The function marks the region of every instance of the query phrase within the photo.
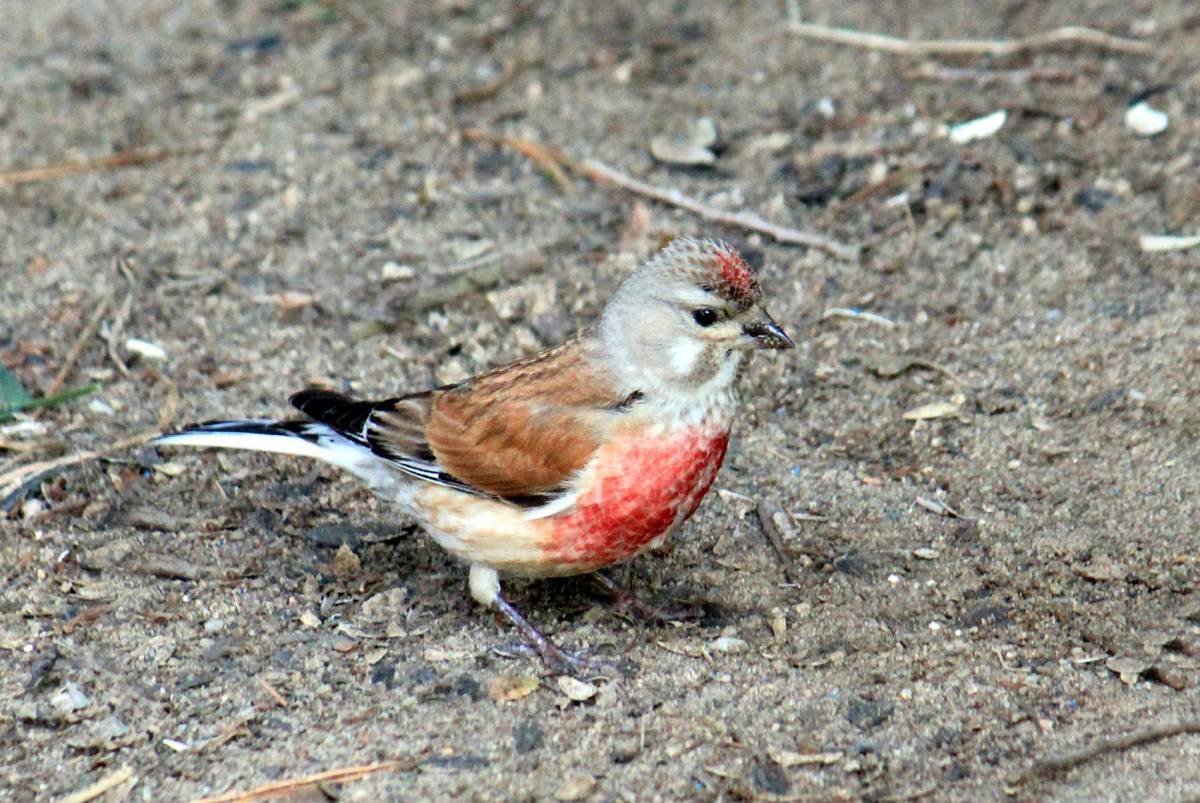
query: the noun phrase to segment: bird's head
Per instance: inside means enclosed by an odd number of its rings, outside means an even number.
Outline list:
[[[689,395],[729,389],[746,354],[753,350],[794,348],[792,341],[761,306],[762,291],[752,269],[733,248],[717,240],[679,238],[644,263],[622,284],[605,309],[599,330],[605,345],[618,364],[614,366],[628,383],[636,373],[660,388]]]

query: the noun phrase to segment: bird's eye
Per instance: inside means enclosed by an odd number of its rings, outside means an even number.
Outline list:
[[[693,313],[693,319],[700,327],[708,327],[713,325],[718,320],[718,313],[713,308],[705,307],[696,309]]]

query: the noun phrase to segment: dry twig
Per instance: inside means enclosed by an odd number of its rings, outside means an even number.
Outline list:
[[[563,165],[574,168],[574,163],[558,149],[547,147],[527,139],[489,132],[476,128],[467,128],[461,132],[464,139],[471,142],[486,142],[509,148],[527,157],[546,173],[563,189],[569,189],[570,183],[562,169]]]
[[[969,82],[981,85],[992,85],[1002,83],[1021,85],[1037,82],[1054,83],[1074,83],[1085,79],[1076,71],[1045,68],[1028,68],[1005,70],[998,70],[950,67],[934,63],[925,63],[909,74],[913,79],[952,82]]]
[[[125,378],[132,378],[129,368],[120,356],[119,345],[119,339],[122,332],[131,315],[137,287],[133,273],[127,261],[123,259],[119,259],[116,264],[116,269],[125,278],[128,288],[126,295],[120,307],[110,323],[101,331],[101,335],[105,342],[110,359]]]
[[[203,745],[203,749],[208,751],[217,749],[240,737],[248,737],[252,734],[245,725],[253,719],[252,715],[222,725],[219,734]]]
[[[887,35],[803,22],[792,22],[787,27],[792,34],[808,39],[910,56],[982,56],[1003,57],[1016,55],[1030,51],[1069,46],[1086,46],[1123,53],[1145,55],[1154,52],[1152,43],[1115,36],[1092,28],[1077,26],[1067,26],[1013,40],[908,40]]]
[[[791,583],[798,584],[800,580],[795,571],[793,562],[781,535],[774,521],[775,512],[783,512],[781,508],[764,500],[759,500],[757,508],[757,514],[759,518],[762,531],[779,558],[786,579]]]
[[[173,426],[180,399],[180,395],[177,384],[165,374],[155,371],[156,379],[166,386],[166,396],[160,408],[157,423],[160,431],[167,431]]]
[[[938,782],[933,782],[923,787],[913,790],[888,795],[883,797],[877,798],[878,803],[902,803],[906,801],[918,800],[929,795],[938,790],[939,786]]]
[[[452,99],[456,105],[468,105],[485,101],[495,97],[519,75],[525,64],[517,60],[508,60],[503,65],[500,73],[492,80],[482,85],[463,88],[455,92]]]
[[[79,464],[134,446],[139,445],[160,434],[160,430],[154,429],[117,441],[105,447],[65,456],[51,460],[41,461],[21,466],[0,474],[0,509],[5,500],[28,482],[48,473],[62,468]]]
[[[136,785],[137,780],[131,768],[123,767],[85,788],[61,799],[59,803],[87,803],[99,797],[132,779]]]
[[[410,287],[406,287],[404,294],[386,303],[386,316],[356,322],[351,328],[352,337],[359,340],[379,334],[395,331],[398,322],[451,302],[458,298],[473,293],[483,293],[503,284],[516,283],[544,270],[547,262],[544,254],[556,252],[564,242],[560,240],[553,240],[528,248],[492,252],[462,265],[449,274],[424,276]]]
[[[1019,779],[1023,781],[1038,776],[1046,776],[1075,768],[1097,757],[1111,753],[1122,752],[1129,749],[1179,735],[1192,734],[1200,734],[1200,719],[1191,719],[1174,723],[1157,725],[1119,737],[1105,737],[1082,749],[1050,757],[1038,761]]]
[[[678,190],[660,188],[633,178],[596,160],[586,160],[578,166],[580,172],[597,182],[614,185],[638,195],[669,205],[684,209],[712,222],[758,232],[782,243],[800,245],[825,251],[845,261],[857,261],[860,251],[859,246],[839,242],[818,234],[776,225],[752,213],[733,212],[715,207],[689,197]]]
[[[121,306],[118,310],[111,324],[101,334],[105,342],[108,355],[123,376],[131,379],[131,373],[128,367],[120,355],[118,343],[118,339],[131,313],[133,301],[133,294],[132,289],[126,296]]]
[[[262,687],[268,694],[277,707],[284,708],[288,707],[287,701],[279,691],[263,677],[259,676],[259,682]]]
[[[61,625],[61,632],[65,635],[71,635],[75,630],[81,626],[95,621],[105,614],[113,609],[113,605],[106,603],[89,607],[69,619]]]
[[[100,303],[91,317],[85,325],[69,351],[61,367],[45,390],[43,395],[51,396],[57,393],[65,384],[88,342],[96,333],[104,316],[107,312],[111,301],[111,295],[107,295]]]
[[[407,758],[403,759],[337,769],[292,779],[266,784],[244,792],[233,792],[219,796],[195,800],[193,803],[248,803],[291,795],[311,786],[327,783],[343,783],[381,772],[409,772],[417,767],[417,759]]]
[[[511,148],[534,161],[563,187],[568,186],[562,167],[565,167],[600,184],[614,186],[640,196],[688,211],[712,222],[761,233],[779,242],[814,248],[825,251],[847,261],[857,261],[861,250],[858,245],[842,243],[820,235],[774,224],[752,213],[731,212],[694,199],[675,189],[661,188],[636,179],[599,161],[590,159],[580,162],[569,158],[560,149],[544,146],[530,140],[469,128],[462,131],[463,138],[472,142],[487,142]]]
[[[106,157],[83,160],[71,160],[41,167],[0,171],[0,185],[8,184],[12,186],[52,180],[69,176],[148,164],[180,156],[195,154],[207,150],[202,146],[194,146],[189,148],[144,151],[140,150],[123,151]]]

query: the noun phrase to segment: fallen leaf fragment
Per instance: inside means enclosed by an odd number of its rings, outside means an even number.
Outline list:
[[[575,702],[582,702],[590,699],[596,695],[598,691],[597,687],[593,684],[582,681],[570,676],[562,675],[557,678],[557,684],[560,691],[571,700]]]
[[[349,546],[343,543],[338,549],[331,561],[330,570],[335,577],[342,580],[350,579],[359,575],[361,571],[361,561]]]
[[[652,156],[659,161],[670,164],[697,166],[707,166],[715,163],[717,157],[709,148],[716,142],[716,127],[711,118],[701,118],[693,123],[683,135],[661,135],[651,139],[650,148]]]
[[[185,464],[173,462],[164,462],[153,466],[154,471],[169,477],[177,477],[183,475],[188,470]]]
[[[921,366],[922,361],[901,355],[878,355],[868,361],[867,368],[881,378],[889,378],[897,376],[912,368]]]
[[[537,678],[532,676],[517,676],[504,674],[491,678],[487,684],[489,697],[496,702],[509,702],[521,699],[527,696],[537,689],[539,685]]]
[[[1125,656],[1115,656],[1108,659],[1105,664],[1108,669],[1119,675],[1122,682],[1127,685],[1134,685],[1139,678],[1153,666],[1151,662],[1141,659]]]

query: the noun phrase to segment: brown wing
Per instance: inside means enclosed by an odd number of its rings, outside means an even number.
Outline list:
[[[531,358],[482,375],[462,385],[435,394],[425,434],[438,463],[459,480],[499,497],[540,496],[561,489],[573,474],[588,462],[623,403],[609,378],[595,367],[597,361],[589,358],[595,345],[581,338]]]
[[[595,342],[584,336],[530,358],[494,370],[448,388],[375,402],[357,402],[329,392],[305,391],[293,397],[293,404],[310,416],[358,442],[416,478],[508,499],[534,499],[560,490],[575,472],[584,466],[603,439],[614,418],[636,398],[621,398],[594,358]]]

